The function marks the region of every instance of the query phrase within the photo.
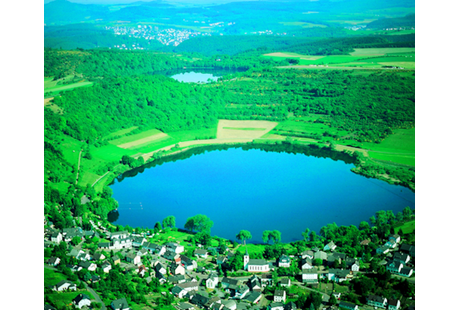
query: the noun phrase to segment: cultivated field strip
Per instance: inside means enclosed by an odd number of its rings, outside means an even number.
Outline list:
[[[154,141],[164,138],[168,137],[168,135],[164,133],[159,133],[140,139],[130,142],[118,145],[117,144],[118,147],[126,149],[131,148],[137,146],[143,145],[148,143]]]
[[[217,131],[217,139],[255,139],[261,137],[270,131],[278,125],[278,122],[265,121],[247,120],[243,121],[235,120],[219,120]],[[238,130],[239,127],[242,130]]]

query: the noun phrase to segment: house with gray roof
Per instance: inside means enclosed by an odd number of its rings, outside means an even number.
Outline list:
[[[274,295],[274,301],[277,302],[283,302],[283,304],[286,300],[286,291],[282,290],[275,290]]]
[[[126,298],[120,298],[122,299],[118,299],[111,302],[110,307],[114,310],[130,310],[128,306],[128,304]]]
[[[270,304],[269,307],[270,310],[284,310],[284,304],[281,302],[274,302]]]
[[[243,297],[245,301],[252,303],[254,303],[254,304],[259,302],[262,296],[262,293],[257,291],[250,292],[247,296]]]
[[[339,304],[339,308],[347,309],[352,310],[359,310],[359,309],[358,305],[343,301],[342,300]]]
[[[371,294],[372,295],[367,296],[367,304],[373,307],[384,308],[387,306],[388,300],[384,297],[379,296]]]
[[[85,306],[89,307],[91,303],[90,297],[85,294],[80,294],[76,296],[72,301],[75,306],[80,309]]]

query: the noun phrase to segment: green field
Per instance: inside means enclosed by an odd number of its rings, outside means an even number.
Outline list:
[[[53,270],[47,269],[45,267],[44,272],[44,284],[46,287],[54,285],[58,283],[63,280],[67,280],[67,278],[62,274]]]
[[[272,59],[281,61],[287,58],[292,58],[300,60],[297,66],[311,66],[313,68],[319,66],[322,68],[325,66],[342,69],[355,67],[360,68],[382,68],[387,66],[394,67],[400,67],[411,70],[415,69],[415,48],[371,48],[367,49],[357,49],[349,55],[333,55],[325,56],[303,55],[295,53],[272,53],[263,55],[260,57],[268,57]],[[296,66],[289,66],[295,68]]]
[[[317,134],[322,136],[326,131],[333,132],[340,136],[348,135],[348,131],[342,131],[333,129],[327,124],[315,121],[321,119],[327,123],[328,117],[324,115],[319,115],[311,114],[308,116],[300,117],[293,119],[281,122],[271,131],[267,134],[283,135],[290,136],[288,135],[305,134]],[[265,135],[264,137],[270,137]]]
[[[368,148],[372,150],[368,153],[371,158],[399,163],[407,165],[415,166],[415,128],[411,129],[401,129],[395,130],[393,135],[391,135],[386,138],[379,144],[373,144]]]
[[[93,82],[85,81],[80,81],[75,83],[67,84],[57,84],[60,82],[65,82],[71,80],[76,76],[73,75],[69,75],[59,80],[53,80],[53,78],[51,77],[45,77],[44,80],[44,93],[49,93],[56,94],[60,92],[60,91],[69,90],[80,87],[84,87],[93,85]]]
[[[115,146],[122,144],[136,141],[162,132],[154,129],[144,131],[134,135],[126,135],[137,128],[135,126],[117,131],[105,137],[106,138],[119,136],[124,134],[125,136],[109,141],[109,144],[96,148],[91,148],[90,152],[92,156],[91,160],[82,157],[78,185],[85,186],[88,184],[92,185],[97,180],[107,171],[105,167],[110,163],[118,163],[125,154],[136,158],[143,154],[152,152],[167,146],[173,145],[180,142],[185,141],[201,139],[215,138],[217,130],[217,123],[215,127],[184,131],[178,131],[170,133],[165,137],[143,144],[138,145],[131,148],[125,149]],[[81,142],[68,136],[64,136],[64,140],[62,142],[64,158],[71,164],[77,167],[79,155],[82,146]],[[109,175],[100,180],[95,187],[100,190],[114,175],[110,172]],[[59,190],[65,191],[70,184],[64,183],[59,183],[62,185]],[[114,169],[128,169],[121,165],[115,165]]]
[[[285,26],[299,26],[303,28],[311,28],[315,27],[326,28],[328,27],[326,25],[310,23],[306,22],[302,22],[298,21],[299,22],[278,22],[281,24]]]
[[[395,232],[399,231],[400,228],[402,230],[404,234],[408,234],[412,233],[415,229],[415,220],[411,220],[413,221],[409,221],[399,226],[396,226],[395,228]]]

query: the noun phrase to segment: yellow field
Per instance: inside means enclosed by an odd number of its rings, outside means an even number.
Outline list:
[[[131,148],[137,146],[138,146],[167,137],[169,136],[164,133],[158,133],[141,139],[126,143],[120,145],[116,145],[119,147],[125,149]]]
[[[217,132],[217,139],[255,139],[261,137],[270,131],[277,126],[278,122],[265,121],[261,121],[247,120],[243,121],[233,120],[219,120]],[[262,129],[264,130],[250,130],[251,129]],[[224,127],[232,128],[230,129],[225,129]],[[238,130],[239,127],[242,130]]]
[[[393,53],[391,54],[398,53],[404,53],[415,52],[415,48],[366,48],[362,49],[355,49],[354,52],[350,53],[351,56],[382,56],[387,54],[388,53]]]
[[[301,59],[308,60],[316,60],[326,57],[324,56],[316,56],[304,55],[295,53],[283,52],[276,52],[274,53],[265,54],[262,56],[280,57],[284,57],[282,58],[289,57],[297,57]]]

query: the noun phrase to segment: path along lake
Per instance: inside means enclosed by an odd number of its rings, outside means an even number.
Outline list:
[[[355,174],[349,170],[355,165],[341,160],[283,152],[269,152],[258,149],[243,148],[203,151],[199,154],[183,155],[187,159],[164,160],[152,168],[145,168],[126,174],[111,185],[113,196],[119,203],[119,215],[114,224],[153,228],[157,221],[161,222],[166,217],[172,215],[176,217],[176,227],[183,228],[187,218],[199,214],[207,215],[214,223],[210,235],[235,240],[235,235],[242,229],[249,230],[254,238],[249,241],[256,244],[262,241],[262,231],[267,230],[280,230],[283,243],[303,239],[301,234],[307,227],[319,233],[321,227],[333,222],[339,225],[358,225],[362,220],[366,221],[379,210],[392,210],[395,214],[407,206],[415,208],[415,194],[405,187],[388,184],[376,179],[371,179]]]

